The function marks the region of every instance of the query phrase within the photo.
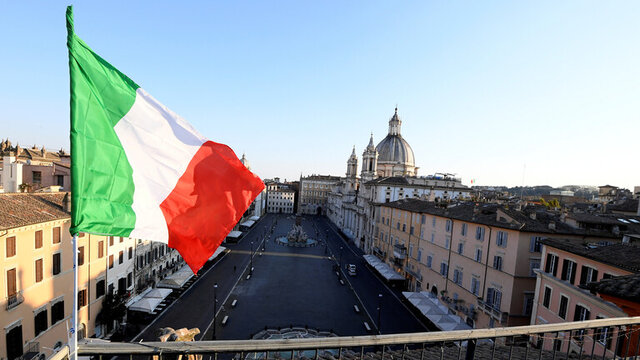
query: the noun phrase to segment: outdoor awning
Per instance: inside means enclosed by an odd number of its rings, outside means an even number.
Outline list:
[[[209,261],[213,260],[214,259],[224,252],[226,249],[227,248],[223,246],[219,246],[217,250],[214,253],[208,260]]]
[[[258,216],[253,216],[249,218],[249,220],[256,221],[257,221],[261,218]]]
[[[149,313],[153,312],[158,305],[164,300],[160,298],[148,298],[146,297],[141,299],[129,307],[129,310]]]
[[[439,300],[430,292],[403,292],[403,294],[408,301],[415,307],[436,326],[442,331],[461,330],[471,329],[472,328],[459,317],[455,315],[449,314],[448,309],[445,305],[441,304]]]
[[[390,266],[383,262],[378,258],[374,255],[364,255],[363,257],[367,263],[378,271],[385,279],[389,281],[394,280],[404,280],[404,277],[394,271]]]
[[[159,282],[157,286],[159,288],[179,289],[191,279],[194,275],[192,271],[189,267],[185,265],[175,273],[168,276],[164,279]]]
[[[255,221],[252,220],[248,220],[240,224],[241,226],[250,227],[254,225]]]
[[[170,293],[171,295],[172,290],[168,289],[164,289],[156,288],[149,292],[143,297],[146,298],[158,298],[162,299],[166,298]]]
[[[235,230],[233,231],[231,231],[227,236],[227,238],[237,238],[241,236],[243,232]]]

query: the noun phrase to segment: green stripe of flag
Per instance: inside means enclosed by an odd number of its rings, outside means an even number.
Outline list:
[[[131,167],[121,144],[114,130],[114,126],[131,109],[136,97],[136,90],[139,86],[95,53],[80,39],[74,34],[72,6],[68,6],[66,17],[67,21],[71,98],[71,164],[72,218],[71,233],[85,232],[123,236],[128,236],[135,225],[135,214],[132,209],[134,186]]]

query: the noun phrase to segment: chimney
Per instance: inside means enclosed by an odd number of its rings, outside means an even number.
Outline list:
[[[554,222],[549,222],[548,227],[551,230],[555,230],[556,228],[556,223]]]
[[[62,203],[62,208],[64,212],[70,213],[71,211],[70,197],[70,193],[67,192],[63,198]]]

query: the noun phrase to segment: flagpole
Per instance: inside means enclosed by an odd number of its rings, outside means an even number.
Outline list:
[[[72,325],[70,330],[71,336],[71,343],[70,360],[77,360],[77,349],[78,345],[77,343],[78,337],[77,333],[78,315],[78,255],[77,234],[72,235],[73,259],[73,270],[74,276],[73,287],[74,285],[73,298]]]

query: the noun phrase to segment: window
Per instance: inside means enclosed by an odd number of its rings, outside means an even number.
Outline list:
[[[559,317],[566,320],[567,311],[568,303],[568,299],[566,296],[562,295],[561,294],[560,298],[558,314]]]
[[[48,322],[47,324],[48,319],[46,307],[45,308],[38,312],[36,314],[34,318],[34,324],[35,336],[37,336],[41,333],[47,330],[48,326]]]
[[[128,258],[129,260],[132,259],[133,253],[133,249],[134,248],[130,247],[128,249]]]
[[[84,265],[84,246],[80,246],[82,247],[78,247],[78,265],[80,266]]]
[[[41,175],[42,177],[41,171],[32,171],[33,183],[36,184],[41,184]]]
[[[597,281],[598,271],[588,266],[583,265],[582,267],[580,281],[580,285],[584,285],[590,282],[592,282]]]
[[[431,243],[434,243],[435,241],[435,235],[433,232],[431,235]]]
[[[122,243],[123,241],[123,237],[119,237],[119,242]]]
[[[532,252],[541,252],[541,249],[542,245],[539,241],[543,238],[539,236],[531,236],[530,241],[530,247],[529,251]]]
[[[109,269],[112,269],[114,265],[114,255],[109,255]]]
[[[461,241],[458,245],[458,251],[457,249],[458,254],[462,255],[464,251],[464,243],[462,242]]]
[[[530,259],[530,276],[535,277],[536,275],[536,271],[534,271],[540,268],[541,259]]]
[[[417,253],[417,261],[419,262],[421,261],[422,253],[422,249],[418,248]]]
[[[613,336],[611,336],[612,334],[613,328],[611,327],[602,327],[604,328],[599,328],[595,330],[594,335],[598,342],[606,348],[610,349],[611,348]],[[604,317],[600,316],[596,316],[596,319],[604,319]]]
[[[132,272],[129,272],[127,276],[127,288],[132,286],[132,276],[133,276]],[[167,263],[168,265],[168,262]]]
[[[85,289],[78,291],[78,309],[79,309],[87,305],[87,290]]]
[[[530,316],[532,312],[534,300],[534,294],[532,293],[525,293],[524,297],[523,314],[524,315]]]
[[[440,273],[441,275],[446,276],[447,276],[448,272],[448,264],[446,262],[442,262],[441,264]]]
[[[435,215],[432,219],[432,227],[435,227],[436,225],[436,219]]]
[[[12,257],[16,255],[16,236],[6,237],[6,250],[5,254],[7,258]]]
[[[61,234],[60,227],[54,227],[52,231],[52,242],[53,244],[57,244],[61,242]]]
[[[100,240],[98,243],[98,258],[102,258],[104,255],[104,241]]]
[[[114,244],[114,238],[115,237],[111,236],[109,238],[109,246],[113,246]]]
[[[61,271],[61,254],[59,253],[55,253],[54,255],[53,253],[52,266],[52,274],[55,275],[59,274]]]
[[[462,236],[466,236],[467,232],[467,224],[465,223],[463,223],[461,229],[461,234]]]
[[[400,230],[400,224],[401,223],[397,222],[397,230]]]
[[[446,229],[445,227],[446,232],[451,232],[452,230],[452,221],[449,219],[447,219],[446,224]]]
[[[39,259],[35,261],[35,282],[39,282],[43,280],[43,260],[41,259]]]
[[[501,291],[495,288],[488,288],[487,291],[487,299],[486,303],[491,307],[499,311],[500,310],[501,302],[501,298],[502,294]]]
[[[402,231],[405,232],[406,232],[406,224],[402,224]]]
[[[479,294],[479,290],[480,286],[479,285],[480,283],[478,279],[479,278],[473,277],[471,279],[471,291],[474,295],[478,296]]]
[[[7,294],[9,298],[14,297],[17,293],[17,284],[16,269],[14,268],[7,271]]]
[[[484,240],[485,228],[480,226],[477,226],[476,229],[476,240],[482,241]]]
[[[554,276],[558,275],[557,274],[557,270],[558,264],[559,259],[558,256],[551,254],[547,254],[547,256],[545,266],[545,272],[551,274]]]
[[[432,261],[433,259],[432,255],[428,255],[426,261],[426,266],[427,268],[431,268],[432,266]]]
[[[474,256],[475,261],[480,262],[482,262],[482,249],[480,248],[476,248],[475,253],[475,258]]]
[[[445,239],[445,248],[448,249],[450,248],[450,244],[451,240],[450,236],[446,236]]]
[[[414,235],[414,226],[411,226],[410,229],[410,235]]]
[[[501,271],[503,267],[503,260],[502,256],[496,255],[494,258],[493,265],[494,269]]]
[[[563,267],[561,275],[561,280],[567,281],[572,284],[573,284],[575,280],[576,270],[576,263],[573,261],[564,258],[563,263]]]
[[[55,175],[56,181],[56,185],[63,187],[64,185],[64,176],[62,175]]]
[[[575,307],[574,317],[573,321],[582,321],[589,320],[590,318],[590,311],[586,308],[578,304]]]
[[[508,233],[503,231],[498,231],[497,234],[496,238],[496,242],[497,246],[502,247],[506,247],[507,245],[507,243]]]
[[[104,279],[97,281],[96,286],[96,298],[98,298],[104,295],[106,290],[106,283]]]
[[[425,215],[421,215],[421,224],[425,224],[426,220],[426,216]]]
[[[42,248],[43,244],[43,234],[42,230],[39,230],[35,232],[35,249],[39,249]]]
[[[124,259],[124,253],[123,251],[119,251],[119,255],[118,262],[120,264],[122,264]]]
[[[543,299],[543,303],[542,303],[544,307],[549,308],[550,303],[551,299],[552,289],[549,287],[545,286],[544,294]]]
[[[52,325],[58,322],[59,321],[63,320],[64,316],[64,300],[61,300],[51,305],[51,323]]]
[[[463,274],[461,270],[455,269],[453,275],[453,282],[461,286],[462,284],[462,280]]]

